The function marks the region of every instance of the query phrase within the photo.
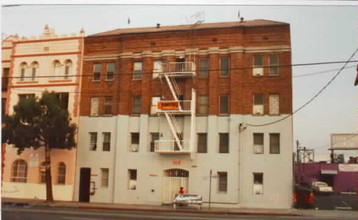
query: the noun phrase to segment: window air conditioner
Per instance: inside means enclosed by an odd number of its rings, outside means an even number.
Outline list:
[[[262,154],[263,152],[263,145],[254,145],[254,153],[257,154]]]
[[[263,76],[263,68],[259,67],[261,68],[253,68],[253,75],[256,76]]]
[[[253,114],[263,114],[264,112],[263,105],[254,105],[253,110]]]
[[[137,152],[139,148],[139,145],[137,144],[132,144],[131,147],[132,152]]]

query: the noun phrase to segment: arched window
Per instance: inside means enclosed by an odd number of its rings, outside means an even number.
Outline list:
[[[58,166],[58,176],[57,183],[60,184],[65,184],[66,176],[66,165],[62,162],[60,162]]]
[[[56,77],[60,75],[61,69],[61,63],[57,60],[56,60],[53,62],[54,74],[56,80]]]
[[[73,74],[72,73],[72,61],[70,60],[66,60],[65,63],[65,74],[64,78],[67,79],[68,79],[69,75]]]
[[[27,64],[28,63],[24,62],[20,64],[20,81],[24,81],[25,79],[26,74]]]
[[[36,77],[36,76],[38,73],[39,64],[37,62],[33,62],[31,65],[32,74],[31,77],[32,81],[34,81]]]
[[[46,162],[42,162],[39,168],[39,175],[40,179],[39,177],[40,181],[38,182],[42,183],[46,183]]]
[[[11,168],[11,182],[26,182],[27,180],[27,165],[25,161],[20,159],[19,159],[15,161],[14,161]]]

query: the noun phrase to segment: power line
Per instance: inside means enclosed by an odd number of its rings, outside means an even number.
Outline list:
[[[321,62],[307,63],[294,64],[274,65],[266,65],[257,67],[253,66],[248,67],[248,66],[244,67],[230,68],[224,69],[220,68],[214,69],[206,69],[202,71],[208,71],[208,72],[212,71],[231,70],[229,71],[236,70],[242,70],[258,68],[280,68],[309,66],[316,65],[328,65],[335,64],[346,63],[348,62],[346,61],[329,61],[325,62]],[[48,78],[69,77],[93,77],[93,73],[91,74],[85,74],[67,75],[63,75],[59,76],[51,75],[37,76],[34,78]],[[22,78],[25,79],[29,78],[33,78],[33,76],[23,76],[25,77],[17,76],[3,76],[4,79],[18,79]],[[127,75],[133,75],[133,72],[129,73],[122,72],[120,73],[113,74],[114,76]],[[148,75],[148,74],[152,75],[154,71],[143,71],[142,70],[141,75]],[[349,61],[348,63],[357,63],[358,61],[358,60],[352,60],[354,61]]]
[[[357,53],[358,49],[358,47],[351,56],[340,69],[324,87],[320,90],[307,102],[299,108],[292,113],[280,119],[269,123],[259,124],[251,124],[247,123],[248,126],[257,127],[267,126],[270,125],[275,124],[288,118],[292,116],[304,108],[320,95],[336,78],[340,75],[342,71],[355,55]]]

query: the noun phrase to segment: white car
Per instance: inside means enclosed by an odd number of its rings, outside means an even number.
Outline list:
[[[311,188],[316,191],[322,193],[333,193],[333,191],[332,187],[328,186],[328,184],[324,182],[312,182]]]

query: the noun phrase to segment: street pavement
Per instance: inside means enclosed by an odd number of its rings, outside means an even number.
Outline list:
[[[219,208],[213,207],[209,210],[207,206],[199,210],[194,206],[186,206],[175,209],[170,206],[142,205],[115,204],[103,203],[85,203],[62,201],[56,201],[51,203],[41,200],[10,199],[2,198],[2,215],[3,219],[24,219],[28,220],[35,219],[82,220],[87,219],[91,220],[104,219],[323,219],[357,219],[357,212],[345,210],[307,210],[285,209],[257,209],[235,208]]]

